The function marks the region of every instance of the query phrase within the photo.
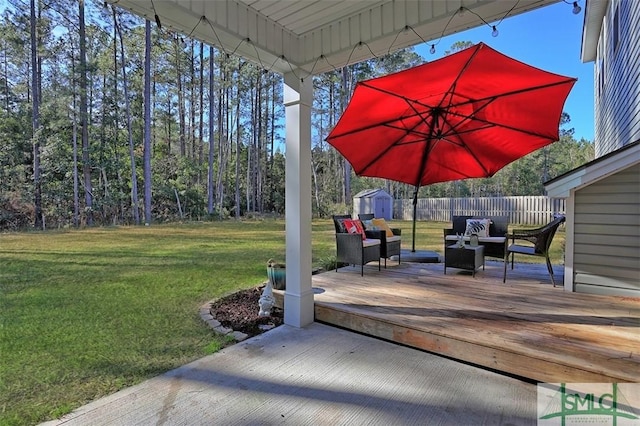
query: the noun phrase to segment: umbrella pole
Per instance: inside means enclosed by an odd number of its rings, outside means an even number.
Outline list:
[[[415,252],[415,248],[416,228],[416,224],[417,204],[417,200],[419,187],[416,187],[416,190],[414,195],[413,204],[413,214],[412,235],[412,252]]]

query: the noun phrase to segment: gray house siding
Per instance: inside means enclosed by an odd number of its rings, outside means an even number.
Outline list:
[[[630,0],[610,0],[608,4],[605,17],[601,28],[596,57],[594,73],[594,95],[595,121],[594,125],[595,145],[595,156],[599,157],[620,148],[626,144],[640,139],[640,110],[637,106],[640,95],[640,28],[640,1]]]
[[[640,165],[636,164],[611,176],[605,178],[575,192],[574,259],[574,289],[578,292],[601,294],[613,294],[639,297],[640,291]]]

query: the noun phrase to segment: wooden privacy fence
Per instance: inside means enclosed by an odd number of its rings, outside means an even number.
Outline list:
[[[546,196],[507,196],[505,197],[451,198],[437,198],[417,199],[416,220],[450,222],[453,215],[500,216],[509,216],[509,223],[517,225],[540,225],[552,221],[554,214],[565,214],[565,199],[552,199]],[[413,220],[413,199],[403,199],[394,201],[394,219],[401,220]]]

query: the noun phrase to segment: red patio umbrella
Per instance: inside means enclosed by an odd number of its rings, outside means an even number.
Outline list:
[[[544,71],[504,55],[481,42],[474,46],[432,62],[389,75],[360,82],[356,86],[352,98],[339,121],[326,139],[351,163],[356,175],[385,178],[414,185],[416,189],[414,200],[413,248],[415,252],[415,222],[418,188],[427,184],[471,178],[490,177],[507,164],[531,152],[558,140],[560,120],[564,103],[576,79]]]

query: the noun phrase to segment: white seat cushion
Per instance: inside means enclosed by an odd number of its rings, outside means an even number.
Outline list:
[[[394,235],[394,236],[385,238],[388,243],[389,242],[401,241],[401,236]]]
[[[364,240],[363,241],[363,247],[368,247],[372,246],[379,245],[381,244],[381,240],[377,239],[366,239]]]
[[[506,237],[481,237],[480,239],[479,237],[479,242],[484,242],[499,243],[503,243],[506,241]]]
[[[481,243],[485,242],[486,243],[503,243],[506,241],[506,237],[479,237],[479,242]],[[457,241],[458,239],[459,238],[455,235],[447,235],[445,239],[447,241]],[[467,242],[471,239],[470,238],[469,236],[465,236],[463,241]]]

